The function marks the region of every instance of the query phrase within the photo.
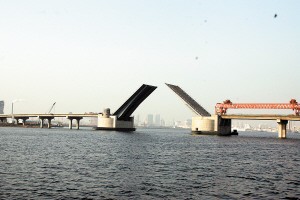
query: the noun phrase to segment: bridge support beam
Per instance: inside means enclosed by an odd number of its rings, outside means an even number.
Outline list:
[[[76,121],[76,122],[75,126],[77,130],[79,129],[80,125],[80,120],[84,117],[72,117],[68,116],[67,119],[69,119],[69,129],[72,129],[73,127],[73,119],[77,120]]]
[[[19,123],[20,118],[22,121],[22,125],[25,126],[26,120],[30,118],[28,117],[15,117],[15,119],[18,125]]]
[[[231,119],[222,119],[219,115],[218,117],[218,134],[222,136],[232,135],[231,134]]]
[[[286,130],[287,125],[288,121],[289,120],[285,120],[277,119],[278,127],[278,137],[282,139],[285,139],[286,137],[287,128]]]
[[[73,119],[71,118],[69,118],[69,129],[72,129],[72,123]]]
[[[0,122],[2,123],[6,123],[7,122],[7,118],[0,118]]]
[[[75,119],[76,121],[76,129],[79,130],[79,127],[80,121],[82,118],[81,116],[81,118],[77,118]]]
[[[28,118],[30,117],[25,117],[20,119],[22,119],[22,123],[24,127],[25,126],[26,120],[30,119]]]
[[[42,116],[39,117],[40,121],[40,128],[43,128],[44,126],[44,122],[46,118],[48,122],[47,127],[47,128],[51,128],[51,120],[55,119],[53,118],[55,117],[40,117]]]
[[[55,118],[47,118],[48,122],[48,128],[51,128],[51,120]]]
[[[44,124],[44,118],[40,118],[40,128],[43,128]]]

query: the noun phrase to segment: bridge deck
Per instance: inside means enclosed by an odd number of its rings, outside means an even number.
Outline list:
[[[203,116],[211,116],[211,114],[207,111],[197,102],[184,91],[178,86],[170,84],[165,83],[168,87],[176,93],[186,104],[192,111],[198,115]]]
[[[118,109],[117,110],[113,115],[116,115],[119,120],[129,120],[131,115],[144,100],[158,87],[154,86],[143,84],[125,103]]]
[[[98,117],[98,114],[16,114],[10,115],[12,114],[6,115],[4,114],[0,114],[0,118],[12,118],[12,116],[16,118],[29,117]]]

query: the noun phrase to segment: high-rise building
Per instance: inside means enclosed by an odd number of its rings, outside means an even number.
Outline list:
[[[4,114],[4,101],[0,101],[0,114]]]
[[[147,126],[153,126],[153,115],[152,114],[148,114],[147,119]]]
[[[162,127],[166,126],[164,119],[161,119],[161,126],[164,126]]]
[[[155,116],[155,126],[160,126],[161,125],[160,116],[161,115],[157,114]]]
[[[135,120],[134,124],[135,122],[135,126],[139,126],[140,124],[140,118],[138,114],[134,119]]]

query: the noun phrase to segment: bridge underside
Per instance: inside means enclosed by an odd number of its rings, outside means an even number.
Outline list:
[[[212,115],[207,111],[191,97],[184,91],[178,86],[173,85],[169,84],[166,83],[166,85],[176,93],[186,104],[190,109],[198,115],[206,117],[210,117]]]
[[[123,120],[125,121],[130,120],[130,117],[132,114],[143,101],[157,88],[156,86],[152,86],[143,84],[125,103],[112,115],[118,116],[117,117],[118,120]]]

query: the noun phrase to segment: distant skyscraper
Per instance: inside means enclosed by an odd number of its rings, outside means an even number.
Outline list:
[[[0,101],[0,114],[4,114],[4,101]]]
[[[140,124],[140,118],[138,114],[134,119],[135,119],[135,126],[139,126]]]
[[[166,126],[164,119],[161,119],[161,126]]]
[[[157,114],[155,116],[155,126],[160,126],[161,124],[160,120],[160,116],[161,115]]]
[[[152,114],[148,114],[147,119],[147,125],[149,126],[153,126],[153,115]]]

